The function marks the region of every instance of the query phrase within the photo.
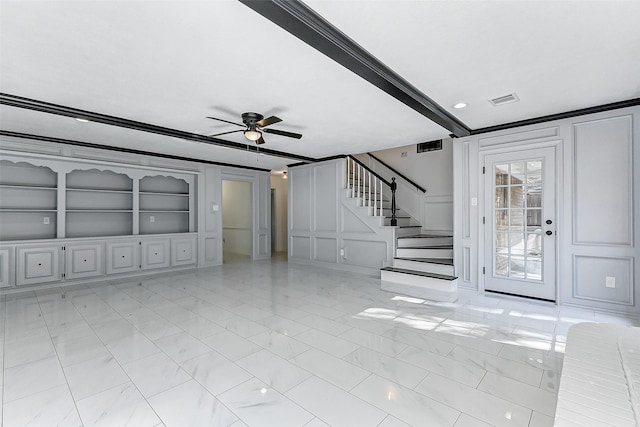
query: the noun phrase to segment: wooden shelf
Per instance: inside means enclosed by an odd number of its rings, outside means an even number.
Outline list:
[[[189,211],[187,210],[141,210],[138,212],[143,213],[189,213]]]
[[[26,185],[4,184],[0,184],[0,188],[4,188],[23,189],[27,189],[48,190],[53,190],[57,191],[57,187],[36,186]]]
[[[118,190],[102,189],[80,188],[71,188],[67,187],[66,191],[83,192],[87,192],[108,193],[133,194],[133,190]]]
[[[57,212],[57,209],[34,209],[24,208],[20,209],[8,208],[0,208],[0,212]]]
[[[150,192],[140,191],[139,194],[142,195],[150,195],[169,196],[174,196],[189,197],[189,193],[179,193],[159,192]]]
[[[130,210],[116,210],[96,209],[67,209],[66,212],[69,213],[75,213],[73,212],[82,213],[131,213],[134,211]]]

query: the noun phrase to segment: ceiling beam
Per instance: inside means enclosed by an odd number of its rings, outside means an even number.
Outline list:
[[[470,129],[463,123],[407,81],[306,5],[298,0],[238,0],[253,10],[335,61],[395,98],[427,118],[448,130],[458,138],[470,135]]]
[[[0,93],[0,104],[25,109],[63,116],[84,119],[94,122],[150,133],[229,148],[289,159],[297,160],[308,163],[315,162],[315,159],[308,157],[255,146],[246,144],[233,142],[217,138],[140,122],[127,119],[60,105],[4,93]]]

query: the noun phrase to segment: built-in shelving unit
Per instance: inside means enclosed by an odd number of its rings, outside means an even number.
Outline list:
[[[21,162],[15,163],[2,160],[0,164],[0,240],[26,240],[55,238],[57,234],[57,173],[47,167],[39,166]]]
[[[140,199],[139,210],[139,234],[174,233],[189,232],[189,214],[190,210],[189,185],[186,181],[172,177],[162,176],[148,176],[141,179],[139,183],[139,195]]]
[[[120,236],[133,234],[133,179],[126,175],[113,172],[93,169],[89,170],[76,170],[69,172],[66,176],[66,237]]]

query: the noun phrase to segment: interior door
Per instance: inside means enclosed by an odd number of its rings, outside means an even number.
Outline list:
[[[556,189],[555,149],[551,147],[489,155],[485,156],[485,290],[501,292],[520,296],[531,297],[552,301],[556,301]]]

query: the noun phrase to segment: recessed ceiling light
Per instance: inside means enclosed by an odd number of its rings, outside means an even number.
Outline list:
[[[79,118],[75,118],[76,121],[83,123],[87,123],[90,121],[87,119]]]
[[[458,102],[460,103],[457,103],[452,107],[456,109],[461,109],[466,107],[467,105],[467,104],[463,102]]]

